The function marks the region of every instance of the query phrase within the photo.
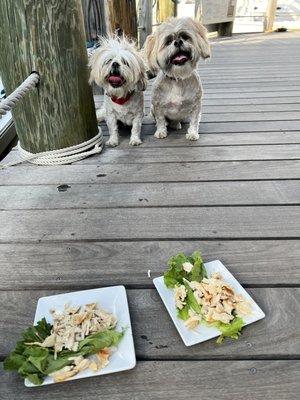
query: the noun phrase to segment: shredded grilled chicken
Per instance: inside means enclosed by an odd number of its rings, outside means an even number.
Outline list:
[[[72,308],[67,305],[65,305],[63,312],[57,312],[54,310],[50,310],[53,320],[53,326],[51,334],[42,343],[36,342],[34,344],[44,347],[54,347],[54,358],[56,359],[58,353],[64,349],[74,351],[78,351],[79,342],[89,335],[98,332],[115,327],[117,321],[114,316],[97,307],[96,303],[86,305],[82,308]]]
[[[207,322],[212,322],[219,321],[226,324],[230,323],[234,319],[233,310],[237,316],[243,316],[251,313],[251,307],[240,294],[235,294],[231,286],[224,282],[219,272],[211,274],[211,278],[203,278],[202,282],[192,281],[193,282],[185,281],[193,291],[194,296],[198,304],[201,305],[201,315],[197,314],[193,311],[189,309],[189,317],[185,322],[185,326],[190,329],[194,329],[198,325],[202,318]],[[175,287],[175,302],[177,308],[182,309],[185,304],[186,291],[184,285]]]
[[[190,309],[189,312],[189,318],[184,322],[185,326],[189,329],[193,329],[197,327],[202,318],[201,317],[200,315],[195,313],[194,311]]]
[[[67,366],[49,375],[54,378],[53,379],[55,383],[61,382],[66,380],[67,379],[88,368],[90,364],[90,360],[82,358],[82,360],[76,365]]]
[[[175,290],[175,303],[177,308],[181,310],[184,306],[186,304],[184,301],[186,297],[187,293],[184,285],[179,285],[181,286],[176,286],[174,290]]]
[[[50,335],[42,343],[38,342],[30,343],[43,347],[54,347],[54,358],[57,359],[57,354],[64,349],[73,351],[77,351],[81,340],[91,334],[114,328],[118,320],[111,314],[98,307],[96,303],[92,303],[81,307],[74,308],[66,304],[62,312],[58,312],[54,310],[50,310],[53,320],[53,327]],[[105,348],[96,354],[96,358],[92,361],[81,356],[70,357],[69,359],[73,361],[73,365],[67,366],[49,375],[54,378],[54,382],[61,382],[88,368],[95,372],[107,365],[109,361],[110,349]]]

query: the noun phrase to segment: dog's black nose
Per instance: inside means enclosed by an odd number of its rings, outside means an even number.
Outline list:
[[[175,40],[174,43],[175,47],[180,47],[183,43],[182,39],[178,39],[180,40]]]
[[[113,68],[118,68],[119,67],[119,63],[117,62],[113,62],[112,65]]]

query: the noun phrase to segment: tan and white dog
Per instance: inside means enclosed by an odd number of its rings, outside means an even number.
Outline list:
[[[171,18],[159,26],[155,32],[147,38],[144,50],[150,72],[158,74],[153,86],[151,111],[156,121],[156,131],[154,135],[157,138],[163,138],[167,137],[167,125],[175,129],[180,129],[182,121],[189,120],[189,125],[186,138],[190,140],[197,140],[199,137],[198,129],[201,116],[202,85],[200,78],[197,72],[197,66],[201,56],[204,59],[210,57],[210,47],[208,42],[206,29],[198,22],[190,18]]]
[[[111,38],[100,38],[100,45],[91,57],[89,64],[91,68],[90,79],[90,83],[94,82],[98,85],[104,88],[105,93],[103,107],[97,111],[97,117],[98,121],[105,119],[109,130],[110,139],[105,143],[110,146],[116,146],[119,144],[118,121],[126,125],[132,126],[130,141],[130,145],[138,145],[142,143],[140,136],[141,130],[142,120],[144,113],[144,103],[143,92],[146,88],[147,83],[146,70],[143,59],[136,49],[134,43],[124,38],[113,37]]]

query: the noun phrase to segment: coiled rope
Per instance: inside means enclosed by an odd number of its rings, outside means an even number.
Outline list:
[[[101,129],[99,126],[98,134],[92,138],[79,144],[57,150],[48,151],[37,153],[32,153],[22,148],[20,142],[18,142],[18,148],[21,159],[13,162],[2,165],[0,163],[0,169],[2,169],[28,161],[35,164],[42,165],[58,165],[69,164],[83,159],[91,155],[100,153],[103,148],[103,138]],[[29,75],[19,87],[5,99],[0,102],[0,117],[10,111],[25,94],[39,83],[40,78],[38,73],[34,72]]]

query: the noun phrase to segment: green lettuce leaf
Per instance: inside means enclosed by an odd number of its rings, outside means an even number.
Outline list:
[[[38,342],[43,342],[45,338],[51,334],[52,325],[46,322],[45,318],[44,318],[38,322],[36,326],[32,326],[25,330],[22,334],[22,340],[18,341],[15,348],[4,361],[4,369],[9,370],[18,370],[32,353],[32,349],[39,349],[41,348],[31,346],[25,343]]]
[[[188,285],[186,285],[187,295],[185,300],[187,305],[194,311],[198,314],[200,314],[201,310],[201,307],[197,302],[192,290]]]
[[[185,320],[187,320],[189,316],[189,310],[191,309],[199,315],[201,311],[201,307],[197,302],[192,290],[186,282],[185,283],[185,288],[187,292],[187,294],[185,300],[184,300],[186,304],[185,305],[181,310],[177,309],[177,315],[180,319]]]
[[[106,347],[116,346],[120,341],[124,335],[124,331],[119,332],[112,330],[107,330],[95,333],[86,337],[85,339],[80,342],[79,347],[78,353],[81,355],[93,354]]]
[[[38,374],[27,374],[26,377],[29,381],[35,385],[41,385],[43,382],[43,376],[42,376]]]
[[[195,251],[191,256],[186,256],[182,251],[176,255],[171,257],[168,262],[168,270],[164,274],[164,281],[165,285],[169,288],[174,288],[176,284],[183,284],[185,278],[190,281],[201,281],[204,277],[208,277],[199,251]],[[184,262],[189,262],[194,266],[189,274],[184,270],[182,266]]]
[[[187,275],[189,275],[188,281],[196,281],[201,282],[204,277],[207,278],[207,274],[203,261],[201,257],[201,253],[199,251],[195,251],[190,257],[188,257],[189,260],[194,266],[191,272]]]
[[[180,319],[185,320],[187,320],[189,317],[188,310],[189,312],[190,307],[187,303],[181,310],[177,308],[177,315]]]
[[[214,324],[221,332],[222,333],[216,342],[219,344],[222,343],[225,337],[228,337],[232,339],[238,339],[241,334],[242,329],[245,324],[244,320],[241,318],[236,316],[229,324],[225,324],[221,322],[218,322]]]
[[[169,288],[174,288],[176,284],[182,284],[183,282],[183,278],[186,277],[186,272],[183,270],[182,265],[183,263],[188,261],[187,257],[182,253],[180,253],[175,256],[172,256],[168,261],[168,269],[164,274],[164,281],[165,285]]]
[[[15,348],[4,361],[4,370],[16,370],[21,376],[30,380],[33,384],[38,385],[42,383],[45,376],[53,372],[57,371],[66,366],[72,364],[73,361],[68,358],[82,355],[87,356],[96,353],[105,347],[116,346],[124,335],[124,331],[120,332],[113,330],[107,330],[90,335],[80,342],[78,351],[74,352],[66,350],[59,353],[56,361],[54,358],[54,352],[52,348],[44,348],[37,345],[31,345],[32,342],[43,342],[46,337],[50,335],[52,326],[43,319],[35,326],[29,327],[22,335],[22,340],[17,343]]]

